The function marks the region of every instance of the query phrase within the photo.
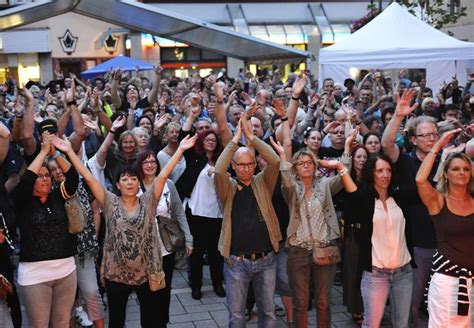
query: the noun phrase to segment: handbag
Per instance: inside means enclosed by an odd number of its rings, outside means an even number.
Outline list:
[[[77,191],[72,195],[67,194],[64,180],[60,185],[60,189],[62,197],[65,201],[64,206],[68,220],[68,230],[70,234],[76,234],[81,232],[84,228],[86,224],[87,220],[87,214],[85,209],[80,202]]]
[[[162,216],[158,216],[158,226],[161,238],[164,246],[167,251],[171,253],[177,252],[185,247],[185,239],[184,234],[179,225],[179,223],[176,219],[168,218]]]
[[[336,264],[341,262],[341,258],[339,248],[337,245],[333,245],[333,241],[329,240],[330,236],[330,227],[324,219],[324,223],[327,233],[326,240],[322,241],[316,241],[313,236],[310,218],[308,217],[309,213],[307,205],[305,199],[304,202],[306,209],[306,217],[307,223],[309,228],[310,236],[313,242],[312,248],[312,252],[313,262],[318,265],[325,266]]]
[[[157,291],[166,287],[166,284],[164,274],[163,272],[159,273],[148,274],[148,277],[149,287],[151,291]]]

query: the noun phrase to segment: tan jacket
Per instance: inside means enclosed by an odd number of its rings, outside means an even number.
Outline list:
[[[254,147],[267,162],[265,169],[254,177],[251,183],[251,187],[253,191],[259,207],[264,218],[267,228],[272,246],[276,252],[279,248],[279,242],[282,238],[277,217],[272,205],[272,195],[275,187],[279,172],[279,158],[269,145],[256,137],[253,142]],[[217,194],[224,210],[224,215],[218,248],[223,257],[229,257],[230,253],[231,239],[232,233],[231,229],[232,225],[231,219],[232,207],[234,206],[233,201],[237,186],[237,181],[228,175],[227,170],[235,152],[239,147],[236,143],[230,142],[223,151],[216,163],[215,172],[215,179]],[[236,204],[236,206],[245,206],[245,204]]]
[[[291,173],[292,164],[288,162],[282,162],[280,167],[281,171],[283,196],[287,202],[290,212],[290,221],[287,230],[288,239],[295,234],[301,222],[299,212],[299,207],[304,198],[305,192],[305,187],[301,180],[296,179],[293,173]],[[339,174],[332,177],[316,177],[313,181],[312,190],[321,203],[323,207],[322,213],[326,222],[331,228],[330,240],[340,238],[340,231],[335,210],[332,199],[333,196],[340,191],[343,187]],[[351,157],[341,157],[341,162],[350,172],[352,161]]]

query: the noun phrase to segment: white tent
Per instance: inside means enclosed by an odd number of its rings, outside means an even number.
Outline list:
[[[397,3],[393,2],[390,6],[365,26],[347,38],[331,46],[320,50],[319,58],[320,68],[320,79],[331,77],[337,82],[342,83],[344,79],[350,77],[350,68],[367,69],[392,69],[411,68],[426,69],[427,86],[431,88],[436,92],[443,81],[450,81],[455,74],[462,86],[466,82],[469,72],[474,73],[474,43],[464,42],[451,37],[427,24],[411,14]]]

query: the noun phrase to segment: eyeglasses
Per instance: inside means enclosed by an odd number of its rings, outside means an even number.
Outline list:
[[[148,165],[153,166],[157,165],[157,162],[155,161],[144,161],[143,160],[142,165]]]
[[[315,163],[311,160],[306,161],[296,162],[296,166],[302,167],[307,166],[313,166],[314,164]]]
[[[50,179],[51,177],[51,175],[47,173],[48,174],[38,174],[37,177],[39,179]]]
[[[233,162],[236,166],[240,168],[244,168],[248,169],[253,168],[256,164],[255,162],[249,163],[239,163]]]
[[[418,138],[427,139],[432,139],[430,138],[436,139],[440,136],[439,135],[438,133],[425,133],[427,134],[422,134],[414,135]]]
[[[344,135],[345,133],[345,131],[343,130],[339,131],[332,132],[334,133],[332,134],[339,135]]]

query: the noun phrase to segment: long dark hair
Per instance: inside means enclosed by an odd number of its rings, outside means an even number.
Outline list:
[[[390,183],[387,191],[388,196],[393,196],[397,187],[397,176],[394,165],[390,158],[384,154],[374,154],[369,156],[362,170],[361,181],[361,189],[365,192],[369,194],[370,196],[378,199],[380,196],[376,190],[374,186],[374,174],[376,166],[376,161],[381,160],[387,162],[390,166],[392,174]]]
[[[198,135],[195,146],[194,147],[194,151],[199,155],[206,155],[203,145],[204,145],[204,140],[209,134],[213,134],[216,138],[216,147],[211,158],[211,160],[215,163],[220,155],[223,149],[222,145],[218,136],[214,131],[210,130],[209,130],[198,134]]]
[[[142,165],[145,160],[150,156],[156,160],[157,164],[157,169],[156,174],[157,176],[160,171],[160,166],[159,162],[156,157],[156,155],[154,151],[149,149],[146,149],[138,153],[137,158],[134,164],[140,180],[143,181],[144,177],[144,174]]]
[[[355,155],[356,153],[359,149],[363,149],[366,152],[367,158],[368,161],[369,153],[367,149],[364,145],[358,144],[352,148],[350,153],[352,157],[352,166],[350,174],[351,177],[356,184],[359,185],[361,181],[357,175],[354,164]],[[365,164],[364,162],[364,167],[367,162],[367,160]]]

